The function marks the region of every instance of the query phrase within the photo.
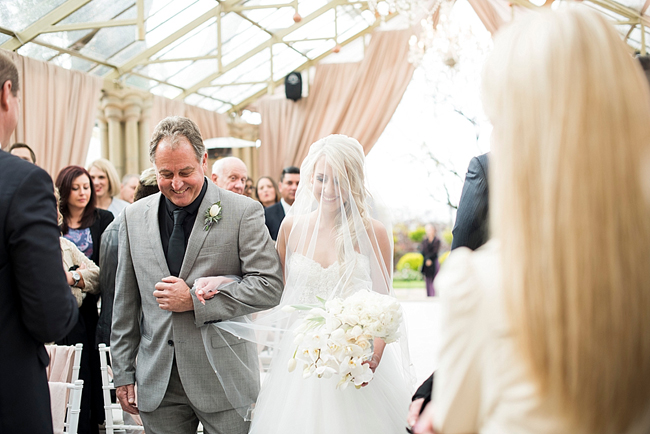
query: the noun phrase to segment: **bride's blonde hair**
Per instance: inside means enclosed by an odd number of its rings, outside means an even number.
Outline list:
[[[370,226],[370,215],[367,202],[368,192],[365,185],[364,176],[364,166],[365,156],[362,147],[356,139],[343,135],[331,135],[317,141],[311,146],[306,161],[305,168],[301,169],[301,173],[304,173],[306,178],[313,176],[315,167],[320,160],[325,158],[326,164],[330,165],[334,174],[339,178],[339,188],[348,191],[349,197],[336,224],[335,242],[339,263],[344,261],[344,251],[343,240],[348,232],[355,244],[358,237],[357,231],[361,228],[356,228],[353,216],[356,208],[366,231]]]
[[[492,229],[501,246],[503,284],[519,348],[542,394],[573,427],[573,432],[606,433],[626,432],[650,407],[650,209],[642,184],[649,181],[648,161],[650,134],[650,91],[645,78],[614,28],[598,14],[583,7],[572,7],[540,13],[499,33],[484,72],[483,87],[485,108],[493,123],[493,160],[490,164],[491,216]]]

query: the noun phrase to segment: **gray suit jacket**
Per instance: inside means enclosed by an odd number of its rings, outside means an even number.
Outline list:
[[[201,334],[201,326],[270,308],[279,303],[283,287],[280,261],[264,223],[263,209],[260,203],[217,187],[208,181],[208,189],[199,209],[188,243],[179,277],[191,287],[195,279],[207,276],[240,275],[244,280],[224,285],[216,296],[202,305],[192,292],[194,311],[174,313],[160,309],[153,294],[155,284],[170,275],[160,239],[158,212],[160,192],[126,207],[120,228],[119,255],[111,340],[115,386],[138,383],[138,407],[144,411],[153,411],[160,405],[167,387],[174,357],[186,394],[193,405],[202,412],[216,412],[232,408],[215,373],[209,363]],[[257,353],[255,344],[240,340],[225,332],[219,333],[209,326],[209,340],[213,357],[220,375],[231,376],[246,394],[255,398],[259,388]],[[222,219],[204,231],[204,211],[218,201],[222,203]],[[246,362],[254,374],[241,363],[238,358]]]

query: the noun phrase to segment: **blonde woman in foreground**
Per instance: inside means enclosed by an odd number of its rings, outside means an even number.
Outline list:
[[[582,7],[569,7],[535,14],[499,33],[483,74],[484,104],[494,126],[491,171],[491,221],[494,240],[472,254],[467,248],[454,251],[435,283],[441,292],[443,337],[433,401],[416,426],[414,432],[465,433],[650,433],[650,210],[648,192],[650,178],[650,91],[644,75],[615,30],[597,13]]]

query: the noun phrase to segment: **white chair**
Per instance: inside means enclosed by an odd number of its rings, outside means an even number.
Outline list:
[[[125,425],[122,420],[114,420],[113,410],[117,410],[121,413],[122,409],[119,404],[113,404],[111,401],[110,391],[115,388],[112,379],[109,375],[108,361],[110,356],[110,348],[103,344],[99,344],[100,359],[102,382],[102,387],[105,415],[105,430],[106,434],[112,434],[125,433],[125,430],[144,431],[144,427],[137,425]]]
[[[62,432],[68,434],[77,434],[80,410],[81,398],[83,387],[83,380],[79,380],[79,376],[81,357],[83,346],[82,344],[77,344],[73,347],[57,346],[47,346],[48,353],[51,359],[50,369],[48,369],[48,379],[50,387],[50,393],[62,399],[58,402],[65,401],[65,419],[62,413],[58,411],[57,403],[53,399],[53,418],[55,432]],[[65,394],[65,399],[60,395]],[[72,365],[70,362],[72,357]],[[59,425],[62,421],[63,425]]]

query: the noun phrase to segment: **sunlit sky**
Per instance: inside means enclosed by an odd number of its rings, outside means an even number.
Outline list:
[[[480,76],[484,58],[491,48],[491,37],[466,0],[458,0],[451,13],[451,27],[461,35],[459,61],[454,72],[443,63],[441,53],[434,49],[429,50],[416,70],[400,104],[383,134],[368,155],[366,164],[368,181],[372,190],[380,193],[384,201],[390,204],[395,221],[417,220],[452,225],[456,214],[447,204],[446,184],[451,202],[457,205],[461,194],[463,181],[470,159],[489,150],[489,139],[491,127],[482,110],[480,99]],[[460,111],[475,122],[476,126],[455,110]],[[431,156],[438,160],[441,164],[437,166]],[[457,172],[460,177],[453,175],[451,171]]]

